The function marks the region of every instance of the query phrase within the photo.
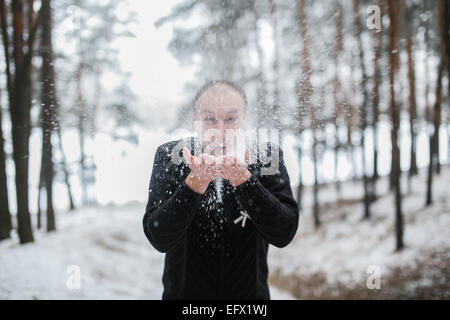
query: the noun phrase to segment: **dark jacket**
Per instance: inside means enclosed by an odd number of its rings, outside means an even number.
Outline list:
[[[179,163],[172,161],[172,149],[181,142],[186,142],[194,155],[195,138],[167,142],[157,148],[149,188],[149,196],[143,221],[144,232],[149,241],[158,251],[166,253],[164,271],[162,279],[164,287],[162,299],[269,299],[267,254],[269,243],[280,248],[289,244],[297,231],[299,215],[297,204],[293,197],[288,174],[284,163],[282,149],[267,143],[264,149],[258,148],[258,161],[247,166],[251,174],[251,179],[236,187],[232,186],[227,179],[220,185],[217,179],[210,184],[206,192],[202,195],[195,192],[186,185],[185,180],[191,169],[183,160]],[[261,168],[272,166],[274,152],[279,152],[279,170],[270,175],[261,175]],[[235,221],[245,213],[249,216],[243,227],[242,220]],[[261,150],[268,157],[261,161]],[[177,148],[179,159],[181,159],[181,148]],[[220,186],[222,191],[216,191]]]

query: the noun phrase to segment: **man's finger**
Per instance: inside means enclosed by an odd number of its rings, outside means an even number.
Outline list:
[[[250,162],[250,150],[247,148],[246,147],[245,154],[245,162],[248,166]]]
[[[194,159],[196,158],[191,154],[189,149],[187,147],[183,147],[183,156],[188,164],[192,164]]]
[[[216,163],[216,157],[212,155],[208,154],[203,154],[201,155],[202,161],[202,163],[209,165],[212,165]]]

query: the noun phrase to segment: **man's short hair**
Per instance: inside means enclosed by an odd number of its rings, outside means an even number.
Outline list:
[[[227,80],[220,79],[218,80],[211,80],[204,84],[197,92],[194,98],[193,102],[193,106],[195,109],[195,105],[197,101],[204,92],[210,88],[218,84],[223,84],[228,86],[235,90],[243,98],[244,102],[244,106],[247,106],[247,97],[245,92],[241,86],[231,81]]]

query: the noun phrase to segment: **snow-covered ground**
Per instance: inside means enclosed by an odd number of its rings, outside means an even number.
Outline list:
[[[79,210],[73,213],[61,212],[58,216],[58,232],[49,234],[42,232],[36,233],[36,243],[19,245],[17,239],[0,242],[0,299],[161,299],[163,289],[161,280],[165,255],[155,250],[146,239],[142,227],[142,218],[146,205],[138,202],[119,207],[100,207]],[[271,286],[272,299],[293,299],[291,295]],[[81,284],[80,289],[69,289],[71,281],[79,269]]]
[[[271,294],[273,299],[340,297],[342,286],[349,290],[356,290],[361,297],[370,297],[366,284],[369,276],[368,267],[374,265],[380,269],[381,289],[371,292],[392,293],[386,297],[414,296],[414,291],[428,288],[447,291],[440,295],[449,298],[450,228],[450,168],[444,166],[441,176],[434,179],[434,206],[424,208],[425,179],[423,175],[413,179],[411,192],[405,195],[403,204],[405,224],[405,249],[399,253],[395,253],[393,194],[387,190],[387,178],[382,178],[378,185],[378,193],[382,196],[372,205],[372,218],[368,221],[361,221],[363,205],[357,201],[362,195],[361,182],[344,182],[341,203],[337,203],[334,187],[329,185],[320,192],[323,225],[318,231],[314,231],[311,216],[312,196],[310,188],[306,189],[303,202],[304,207],[297,236],[291,244],[281,249],[271,246],[269,252]],[[141,224],[145,203],[135,202],[120,206],[103,206],[86,208],[71,212],[59,211],[57,217],[58,231],[54,233],[36,232],[36,242],[20,246],[16,238],[0,242],[0,299],[160,299],[163,291],[161,280],[164,254],[157,252],[148,242],[143,233]],[[68,289],[67,282],[74,274],[74,270],[80,270],[81,289]],[[404,180],[403,192],[408,191]]]
[[[303,201],[305,209],[301,216],[299,229],[293,242],[284,249],[273,247],[269,257],[272,274],[272,281],[295,294],[299,298],[360,297],[388,298],[407,297],[450,297],[450,168],[444,167],[440,176],[435,176],[433,185],[434,205],[425,208],[426,175],[424,170],[419,177],[413,179],[409,190],[405,173],[402,181],[404,220],[405,224],[404,233],[405,249],[400,252],[395,252],[395,234],[394,193],[388,190],[388,179],[384,176],[377,185],[378,193],[381,197],[372,205],[372,216],[370,220],[361,221],[363,214],[363,204],[359,201],[352,201],[362,198],[362,182],[346,182],[342,187],[342,202],[338,203],[334,185],[329,185],[318,194],[321,207],[322,226],[315,232],[312,217],[312,194],[307,190]],[[372,290],[367,289],[367,279],[374,274],[374,270],[380,270],[381,290]],[[342,288],[346,290],[344,295]]]

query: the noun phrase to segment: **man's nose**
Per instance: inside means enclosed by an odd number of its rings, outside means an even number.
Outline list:
[[[219,120],[218,123],[218,125],[217,130],[218,128],[223,136],[225,135],[226,127],[225,120]]]

